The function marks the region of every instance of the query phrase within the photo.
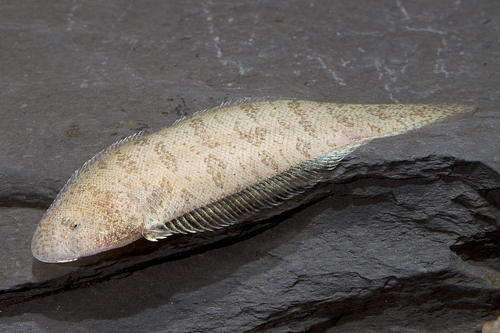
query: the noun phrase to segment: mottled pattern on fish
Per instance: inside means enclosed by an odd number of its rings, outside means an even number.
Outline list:
[[[406,104],[366,105],[322,103],[293,100],[277,100],[235,104],[203,112],[160,131],[144,137],[134,136],[121,141],[95,156],[73,175],[41,220],[32,241],[32,252],[38,260],[46,262],[65,262],[129,244],[143,236],[150,240],[156,240],[177,233],[193,233],[218,229],[250,218],[263,209],[277,205],[318,182],[324,170],[331,169],[344,157],[356,148],[372,139],[398,134],[440,121],[448,116],[472,110],[467,107],[455,105]]]

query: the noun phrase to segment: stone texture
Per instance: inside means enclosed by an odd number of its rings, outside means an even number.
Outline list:
[[[499,103],[500,5],[495,1],[360,1],[268,1],[235,3],[219,1],[143,2],[96,1],[80,2],[46,1],[3,2],[0,8],[0,94],[2,102],[0,132],[0,231],[4,240],[0,245],[0,330],[5,331],[166,332],[247,331],[288,332],[479,332],[486,322],[496,320],[500,306],[499,224],[500,194]],[[154,130],[170,125],[179,117],[235,98],[269,96],[352,103],[445,102],[472,104],[479,110],[473,117],[399,136],[375,141],[353,152],[331,175],[330,180],[272,214],[281,214],[259,222],[241,225],[215,233],[176,237],[156,244],[141,241],[122,249],[65,265],[42,264],[32,258],[28,244],[39,219],[71,173],[95,153],[123,137],[143,129]]]

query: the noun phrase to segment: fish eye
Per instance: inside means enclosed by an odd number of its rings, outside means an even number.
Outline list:
[[[61,225],[63,225],[67,227],[72,230],[76,230],[78,228],[79,224],[77,222],[71,221],[73,220],[69,217],[64,217],[61,221]]]

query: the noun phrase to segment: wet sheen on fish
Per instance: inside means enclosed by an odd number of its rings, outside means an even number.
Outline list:
[[[67,262],[126,245],[142,237],[154,241],[176,234],[194,233],[211,231],[251,219],[264,209],[278,205],[316,184],[325,172],[334,168],[341,160],[355,149],[373,139],[399,134],[441,121],[451,116],[472,111],[472,107],[450,104],[388,104],[372,105],[321,103],[297,100],[275,100],[236,103],[201,112],[170,127],[146,136],[134,135],[116,143],[98,154],[76,171],[44,215],[35,232],[31,246],[34,257],[45,263]]]

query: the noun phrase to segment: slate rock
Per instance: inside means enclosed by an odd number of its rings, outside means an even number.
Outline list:
[[[1,9],[0,97],[2,101],[0,127],[0,235],[0,331],[147,332],[253,332],[479,332],[485,323],[497,319],[500,306],[500,270],[498,259],[500,202],[499,101],[498,55],[499,5],[495,2],[366,1],[351,2],[262,1],[257,4],[221,2],[141,2],[97,1],[82,3],[46,2],[6,2]],[[124,137],[144,129],[153,131],[172,124],[178,118],[234,98],[270,96],[350,103],[428,102],[450,102],[474,105],[479,112],[470,117],[399,136],[373,141],[347,157],[325,182],[279,209],[265,212],[261,219],[211,233],[177,236],[155,244],[142,240],[129,246],[67,264],[42,264],[31,256],[29,244],[37,222],[72,172],[101,149]]]

